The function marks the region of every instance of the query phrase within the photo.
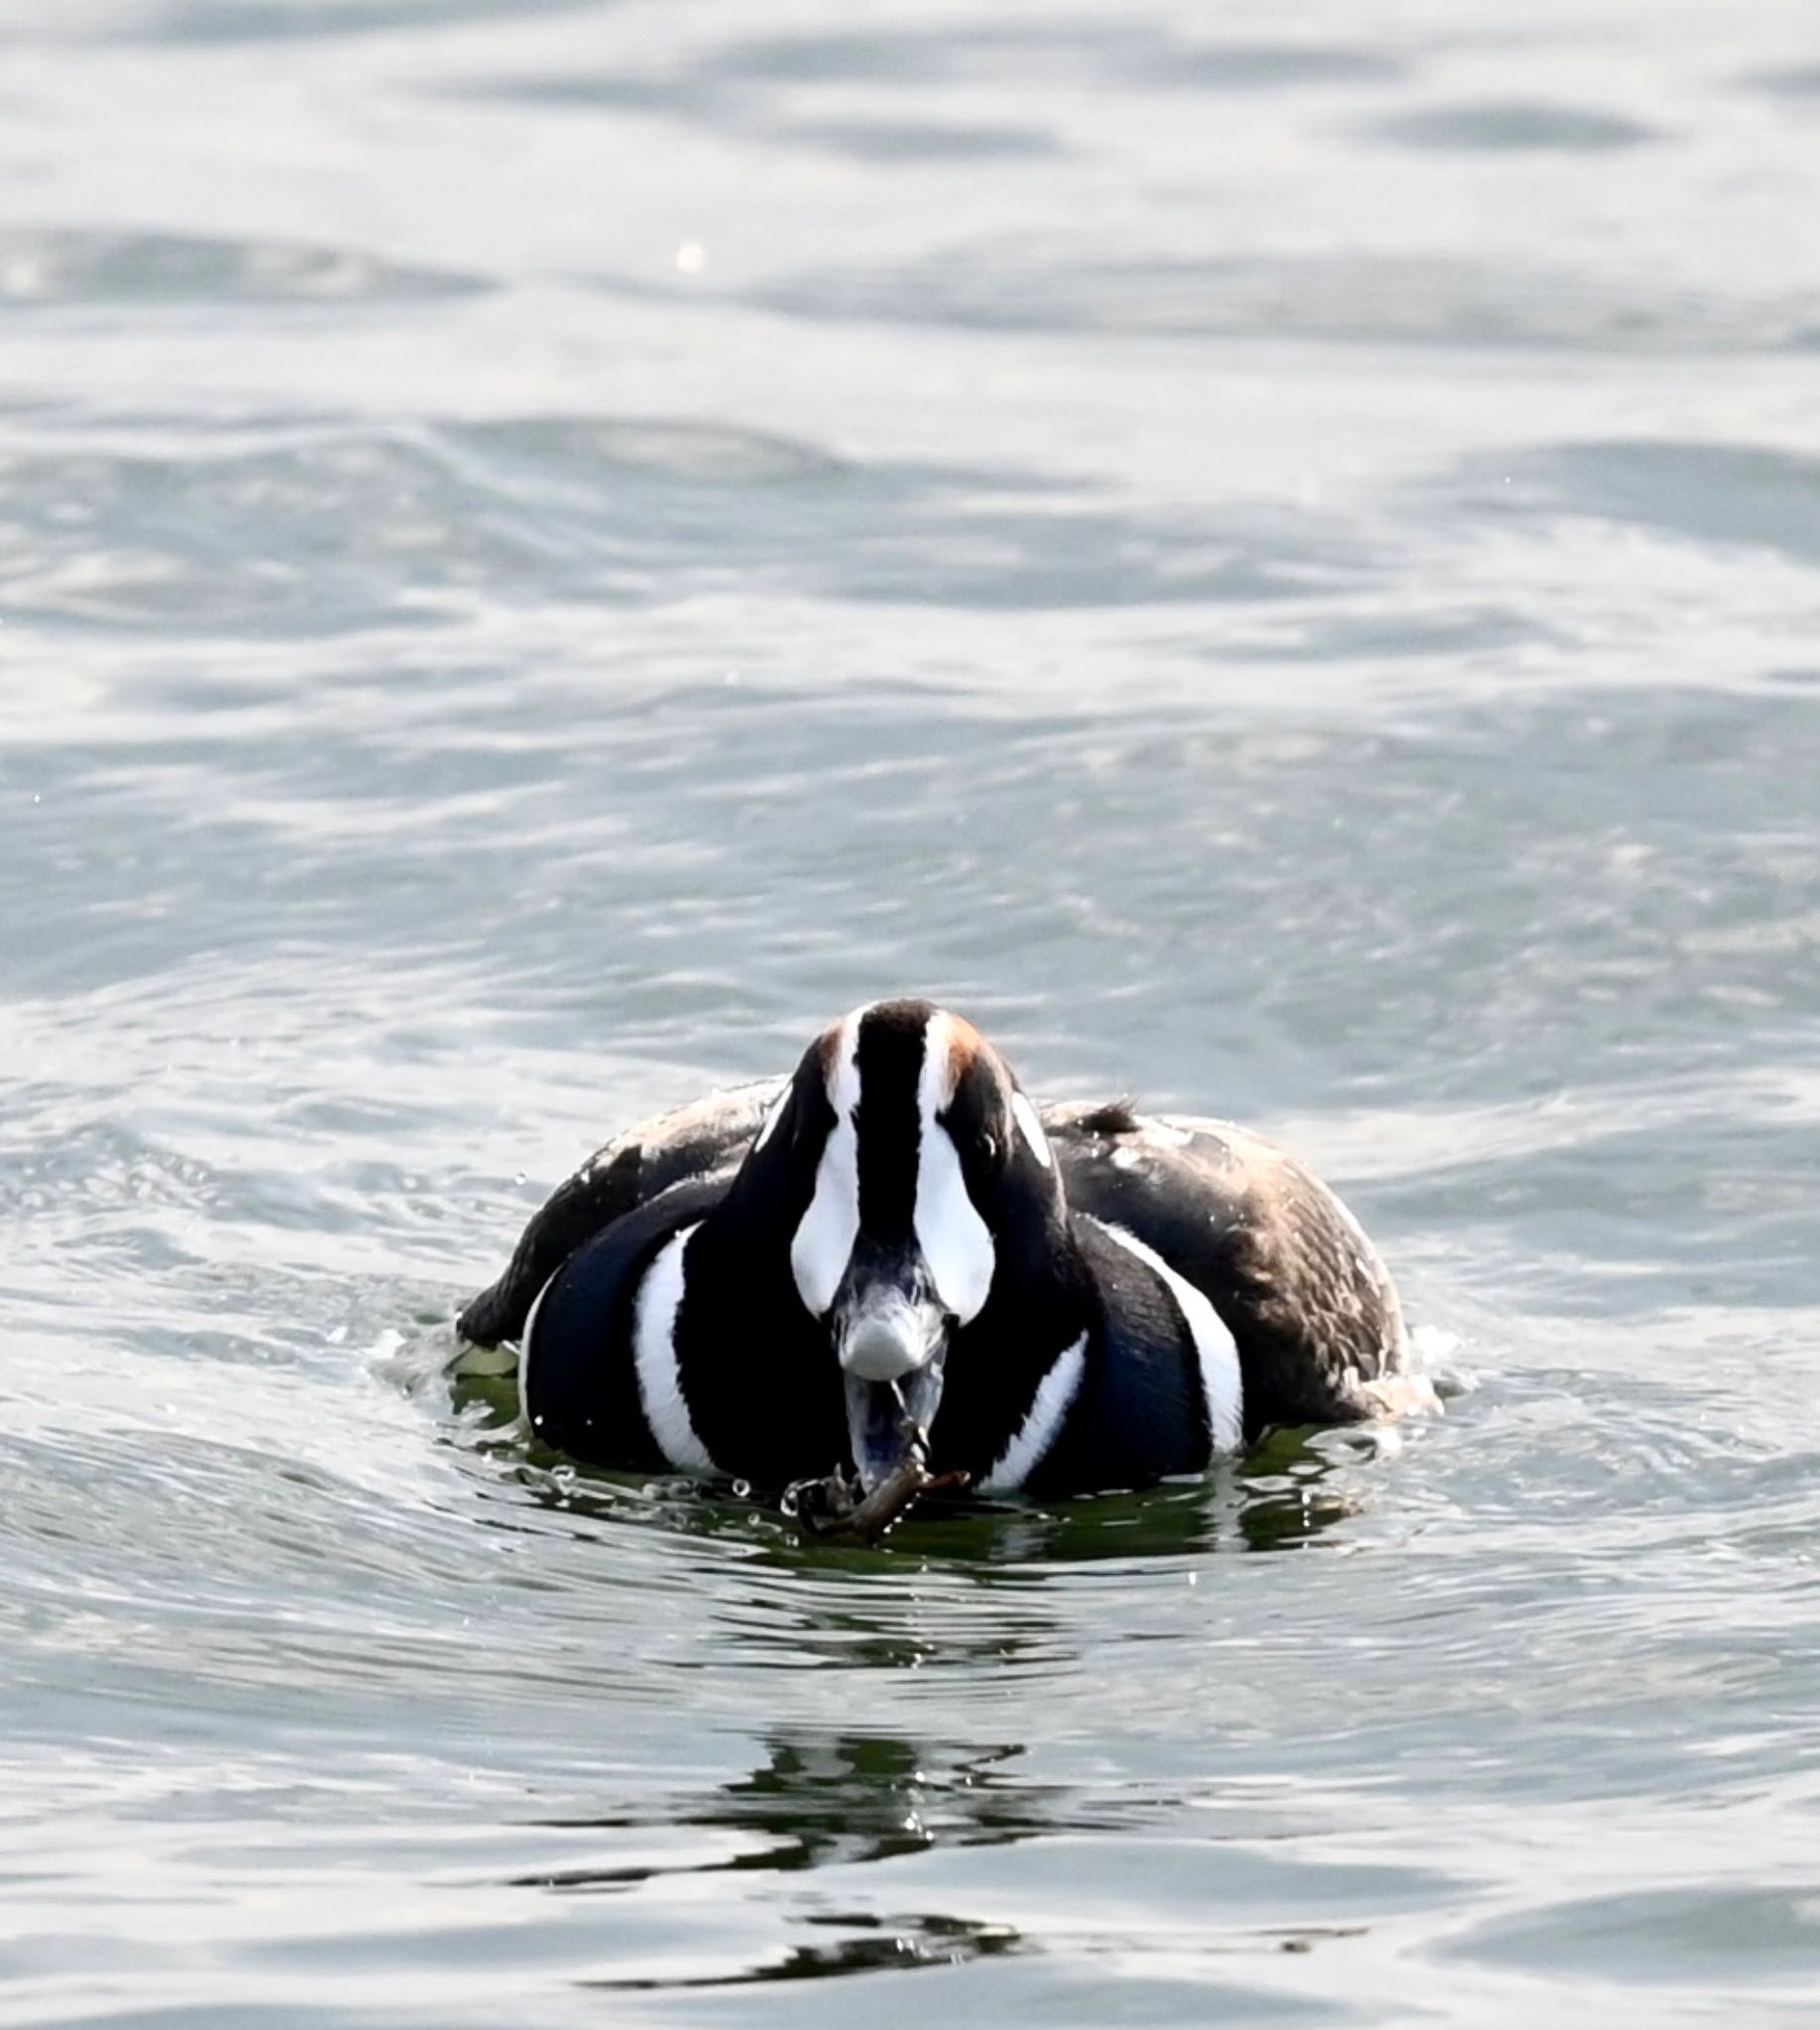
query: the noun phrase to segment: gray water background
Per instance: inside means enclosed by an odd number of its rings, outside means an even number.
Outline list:
[[[1779,0],[1165,5],[500,4],[475,0],[5,0],[0,56],[0,2023],[206,2026],[1029,2024],[1811,2024],[1820,1987],[1820,17]],[[1048,1094],[1111,1092],[1237,1115],[1288,1141],[1342,1185],[1476,1391],[1383,1447],[1289,1443],[1202,1487],[909,1529],[878,1552],[806,1550],[753,1503],[563,1474],[434,1378],[451,1318],[552,1182],[609,1129],[719,1079],[779,1069],[833,1012],[907,987],[961,1004]]]

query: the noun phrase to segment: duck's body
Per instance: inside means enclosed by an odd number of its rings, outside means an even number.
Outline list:
[[[1230,1124],[1183,1117],[1147,1118],[1123,1106],[1032,1108],[988,1045],[926,1003],[885,1003],[831,1030],[792,1079],[743,1085],[641,1125],[605,1146],[532,1218],[505,1276],[462,1313],[459,1330],[478,1345],[522,1337],[525,1405],[541,1438],[581,1459],[635,1470],[679,1469],[778,1486],[851,1457],[867,1486],[890,1466],[899,1410],[927,1428],[932,1467],[964,1472],[984,1489],[1060,1494],[1132,1485],[1198,1469],[1272,1425],[1346,1422],[1378,1414],[1410,1356],[1397,1297],[1383,1262],[1338,1198],[1290,1157]],[[855,1287],[870,1309],[853,1329]],[[906,1095],[923,1078],[923,1119]]]
[[[748,1262],[706,1222],[725,1184],[692,1179],[622,1218],[571,1256],[538,1301],[526,1336],[522,1388],[532,1424],[542,1442],[582,1459],[635,1471],[683,1471],[774,1488],[822,1474],[855,1452],[840,1393],[826,1386],[826,1338],[767,1301]],[[1213,1312],[1137,1245],[1080,1214],[1071,1222],[1077,1258],[1048,1314],[1019,1321],[986,1313],[957,1334],[947,1354],[948,1383],[929,1434],[929,1460],[938,1471],[964,1473],[980,1492],[1055,1494],[1143,1485],[1169,1475],[1196,1472],[1243,1442],[1242,1382],[1235,1347]],[[895,1416],[888,1402],[873,1439],[886,1471]]]

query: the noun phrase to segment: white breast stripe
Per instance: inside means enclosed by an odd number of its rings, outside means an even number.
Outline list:
[[[792,1086],[787,1081],[782,1090],[765,1114],[752,1146],[752,1153],[762,1150],[771,1138],[783,1114],[791,1096]]]
[[[985,1303],[995,1269],[995,1252],[990,1231],[968,1195],[957,1148],[938,1114],[952,1101],[956,1084],[949,1017],[939,1012],[927,1024],[919,1085],[920,1143],[914,1213],[916,1239],[934,1280],[940,1304],[964,1323],[975,1316]]]
[[[1233,1338],[1205,1296],[1171,1268],[1154,1250],[1126,1229],[1103,1221],[1095,1221],[1111,1239],[1151,1267],[1168,1286],[1187,1321],[1195,1346],[1215,1453],[1239,1450],[1243,1434],[1243,1392],[1242,1375]]]
[[[1023,1421],[997,1461],[979,1483],[982,1493],[1015,1492],[1048,1452],[1080,1389],[1083,1372],[1086,1337],[1085,1332],[1072,1345],[1063,1351],[1044,1377]]]
[[[519,1358],[517,1374],[517,1385],[520,1403],[528,1412],[530,1398],[530,1373],[535,1323],[544,1298],[560,1273],[560,1268],[539,1291],[528,1311],[519,1338]],[[533,1430],[537,1425],[537,1419],[532,1417]]]
[[[633,1352],[640,1403],[657,1444],[672,1466],[687,1472],[712,1475],[718,1468],[694,1430],[681,1388],[672,1329],[683,1293],[684,1250],[700,1222],[682,1229],[661,1249],[644,1272],[634,1305]]]
[[[813,1196],[792,1240],[791,1265],[799,1294],[810,1314],[820,1317],[830,1309],[852,1254],[858,1231],[857,1142],[853,1116],[860,1095],[856,1058],[861,1010],[844,1021],[836,1040],[828,1095],[836,1116],[819,1164]]]
[[[1034,1107],[1022,1090],[1013,1089],[1011,1105],[1014,1118],[1032,1152],[1045,1169],[1052,1168],[1052,1157],[1046,1136]]]

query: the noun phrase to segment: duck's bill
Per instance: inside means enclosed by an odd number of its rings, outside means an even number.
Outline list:
[[[849,1373],[845,1378],[846,1405],[853,1461],[863,1492],[869,1495],[914,1456],[918,1464],[926,1463],[928,1433],[941,1401],[942,1367],[938,1361],[891,1381],[871,1381]]]

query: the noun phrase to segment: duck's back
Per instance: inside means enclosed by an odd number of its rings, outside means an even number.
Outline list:
[[[1379,1413],[1386,1404],[1380,1385],[1406,1373],[1410,1354],[1397,1295],[1384,1261],[1340,1199],[1289,1154],[1234,1124],[1199,1117],[1143,1115],[1124,1104],[1063,1103],[1040,1110],[1074,1211],[1131,1233],[1210,1301],[1235,1342],[1243,1375],[1245,1435],[1251,1438],[1267,1425],[1356,1421]],[[478,1346],[517,1337],[535,1297],[577,1249],[630,1212],[683,1182],[698,1179],[709,1193],[724,1187],[782,1089],[782,1080],[764,1080],[721,1092],[636,1125],[610,1142],[558,1188],[529,1223],[504,1276],[465,1308],[457,1329]]]
[[[490,1347],[518,1337],[537,1295],[574,1252],[612,1224],[679,1183],[726,1171],[725,1184],[786,1083],[778,1077],[712,1092],[703,1099],[639,1122],[605,1144],[554,1191],[526,1226],[505,1273],[469,1302],[456,1323],[459,1334],[472,1345]]]
[[[1212,1303],[1234,1338],[1244,1373],[1247,1436],[1269,1424],[1351,1421],[1380,1412],[1368,1386],[1402,1374],[1408,1365],[1407,1336],[1394,1285],[1379,1253],[1337,1195],[1287,1153],[1234,1124],[1194,1116],[1144,1116],[1127,1107],[1067,1104],[1044,1110],[1044,1121],[1063,1168],[1070,1203],[1076,1210],[1134,1233]]]

